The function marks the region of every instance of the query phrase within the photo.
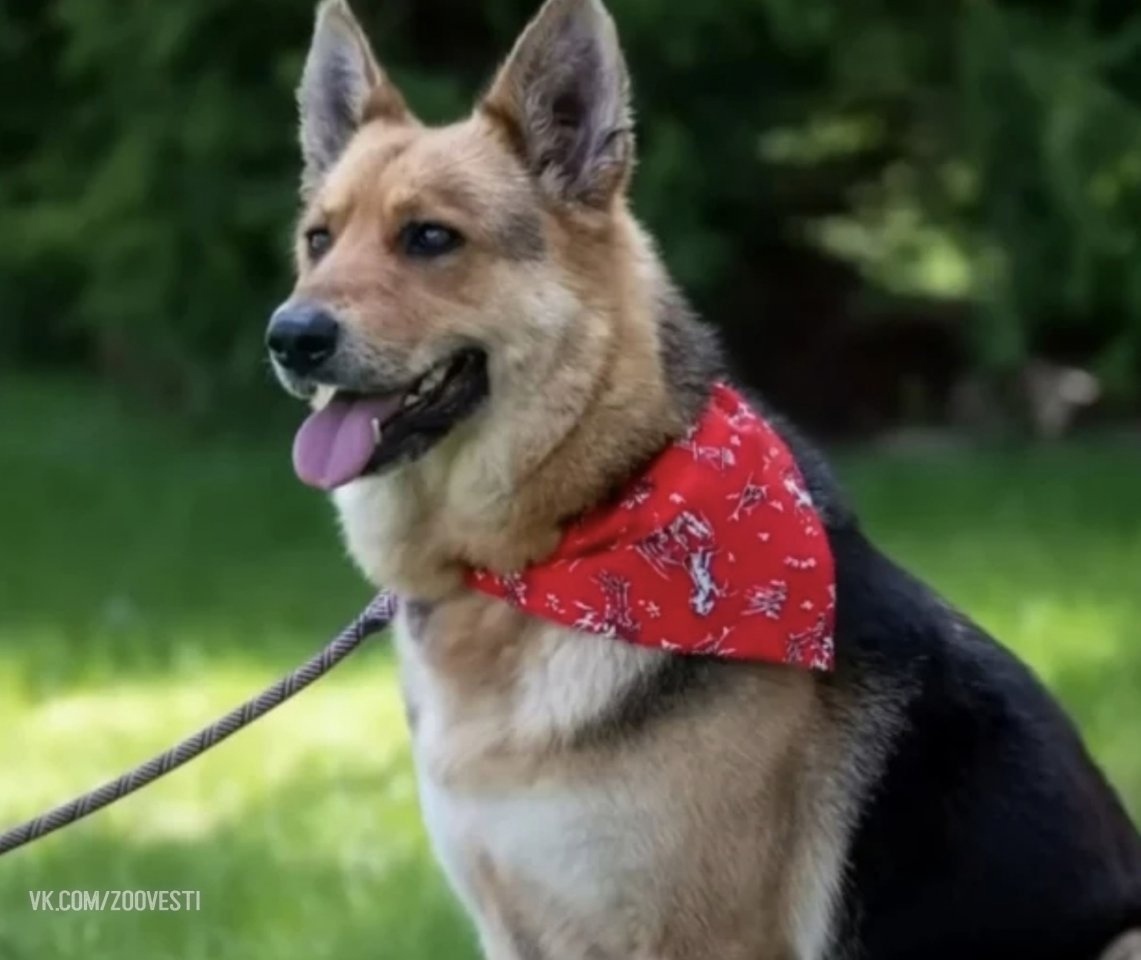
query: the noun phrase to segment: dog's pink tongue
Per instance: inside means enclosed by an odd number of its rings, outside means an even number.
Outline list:
[[[324,490],[331,490],[359,477],[366,469],[376,447],[376,437],[372,421],[379,421],[382,426],[400,407],[403,398],[398,395],[387,397],[347,398],[335,397],[322,409],[311,414],[298,430],[293,447],[293,463],[298,476],[305,484]]]

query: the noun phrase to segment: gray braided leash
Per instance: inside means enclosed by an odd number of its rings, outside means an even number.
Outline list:
[[[388,592],[379,595],[362,614],[322,650],[303,665],[254,698],[241,705],[211,725],[188,737],[175,746],[116,779],[86,793],[72,801],[0,834],[0,856],[89,815],[130,794],[186,763],[267,713],[311,684],[359,647],[364,639],[386,627],[392,620],[396,610],[396,598]]]

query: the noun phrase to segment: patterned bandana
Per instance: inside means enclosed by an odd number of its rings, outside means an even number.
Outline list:
[[[835,596],[833,561],[825,531],[791,454],[776,432],[731,387],[716,385],[704,415],[685,437],[668,447],[615,500],[571,523],[551,557],[518,573],[501,577],[478,569],[468,574],[468,584],[532,615],[576,629],[670,652],[782,663],[820,670],[832,669]]]

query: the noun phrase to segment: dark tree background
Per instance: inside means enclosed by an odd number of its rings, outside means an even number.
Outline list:
[[[1098,393],[1097,416],[1136,414],[1141,368],[1141,17],[1129,2],[1009,3],[965,0],[611,0],[635,78],[641,148],[634,206],[661,239],[669,263],[704,313],[723,328],[740,371],[817,431],[864,433],[901,423],[1017,424],[1054,395]],[[260,345],[264,319],[288,286],[288,244],[297,167],[292,99],[313,15],[310,0],[6,0],[0,8],[0,364],[61,364],[95,374],[183,415],[210,418],[223,409],[254,415],[270,402]],[[423,116],[439,121],[461,115],[536,6],[534,0],[355,0],[384,62]]]

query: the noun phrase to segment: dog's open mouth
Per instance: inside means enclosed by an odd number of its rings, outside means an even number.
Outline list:
[[[439,363],[405,387],[390,392],[367,394],[337,391],[325,406],[311,414],[298,431],[293,448],[295,472],[305,484],[328,491],[392,465],[421,456],[475,409],[488,393],[487,356],[480,348],[465,348]]]

